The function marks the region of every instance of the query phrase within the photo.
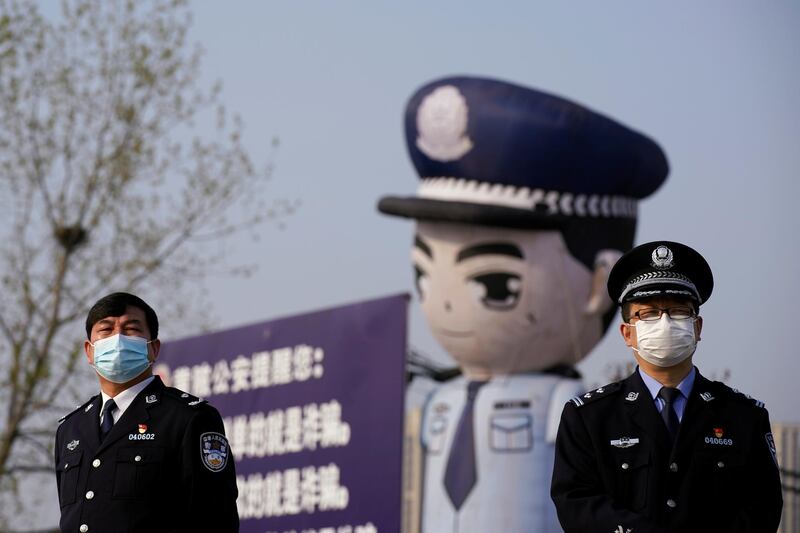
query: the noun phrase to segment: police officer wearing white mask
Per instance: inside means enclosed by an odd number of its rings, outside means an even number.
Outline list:
[[[77,533],[104,532],[237,532],[239,523],[236,505],[237,492],[234,465],[219,413],[203,400],[163,384],[160,378],[152,374],[151,368],[159,353],[158,320],[153,308],[135,295],[124,293],[113,293],[101,299],[92,307],[87,316],[85,349],[88,362],[98,376],[101,392],[61,420],[56,434],[55,453],[56,474],[61,512],[60,531]]]
[[[777,531],[782,509],[781,485],[767,410],[762,403],[723,384],[706,380],[692,363],[703,322],[697,311],[712,293],[713,279],[709,265],[697,251],[676,242],[658,241],[640,245],[621,257],[612,270],[607,284],[610,297],[622,306],[621,335],[638,363],[638,369],[626,379],[589,392],[569,401],[564,409],[558,433],[551,494],[566,533],[762,532]]]

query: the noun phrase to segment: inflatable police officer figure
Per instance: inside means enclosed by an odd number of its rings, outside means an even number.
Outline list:
[[[422,86],[407,104],[405,128],[409,154],[421,179],[416,197],[382,197],[378,207],[383,213],[416,219],[412,259],[421,306],[436,338],[459,365],[462,375],[435,390],[424,408],[422,434],[424,465],[422,528],[423,533],[458,533],[495,531],[543,533],[560,530],[549,492],[554,454],[554,442],[563,404],[583,389],[573,365],[585,357],[603,336],[615,310],[605,290],[607,276],[616,259],[633,245],[638,200],[652,194],[665,179],[669,168],[663,152],[654,141],[608,118],[560,97],[496,80],[453,76]]]

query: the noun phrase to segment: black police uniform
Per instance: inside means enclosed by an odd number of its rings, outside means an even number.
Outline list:
[[[102,398],[99,394],[65,417],[57,430],[55,453],[56,471],[61,511],[60,531],[69,533],[198,532],[237,532],[239,523],[236,505],[237,491],[233,459],[224,436],[223,423],[217,410],[198,398],[167,386],[157,376],[136,397],[101,443],[99,433],[99,420]]]
[[[707,380],[698,372],[679,427],[674,446],[670,443],[666,427],[638,371],[625,380],[605,386],[568,402],[563,412],[556,444],[556,454],[551,492],[562,525],[567,533],[653,533],[674,532],[763,533],[776,531],[779,524],[782,504],[781,487],[767,411],[762,404],[720,383]]]

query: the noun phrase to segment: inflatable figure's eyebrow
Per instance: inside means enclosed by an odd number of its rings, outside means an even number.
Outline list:
[[[428,244],[424,242],[418,234],[416,234],[414,240],[414,245],[421,251],[431,259],[433,259],[433,254],[432,250]]]
[[[479,255],[504,255],[524,259],[522,252],[516,245],[509,243],[486,243],[470,246],[463,249],[457,254],[456,263]]]

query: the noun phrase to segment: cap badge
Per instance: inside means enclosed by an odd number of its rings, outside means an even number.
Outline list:
[[[659,269],[668,269],[674,266],[673,253],[667,246],[661,245],[656,248],[652,253],[651,257],[652,261],[652,266]]]
[[[454,85],[444,85],[437,88],[423,99],[417,111],[416,123],[419,134],[416,141],[417,148],[430,158],[437,161],[446,162],[459,159],[473,148],[473,143],[466,134],[467,127],[468,111],[466,99]]]

